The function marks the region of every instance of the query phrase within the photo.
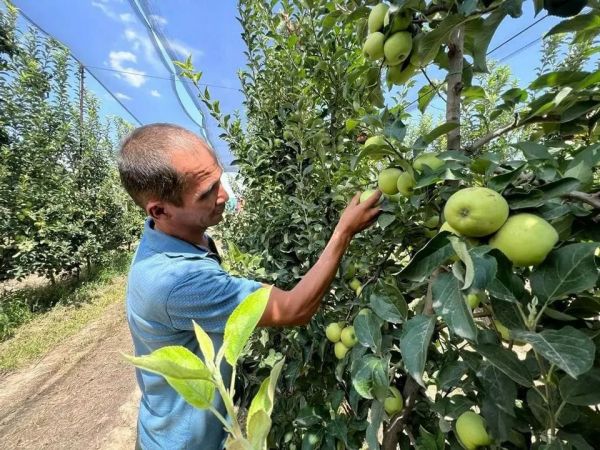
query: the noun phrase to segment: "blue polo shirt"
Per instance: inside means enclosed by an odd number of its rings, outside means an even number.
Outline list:
[[[205,249],[156,230],[152,219],[146,219],[143,235],[133,260],[128,279],[126,299],[127,317],[137,356],[145,355],[164,346],[181,345],[201,356],[194,332],[192,320],[196,321],[210,336],[217,352],[222,344],[225,323],[236,306],[248,295],[261,287],[260,283],[231,276],[222,269],[216,249]],[[222,450],[225,433],[221,424],[210,411],[197,409],[190,405],[159,375],[136,369],[136,377],[142,393],[138,419],[138,442],[143,450],[173,449]],[[226,413],[221,397],[215,392],[215,406],[225,418]],[[224,361],[222,368],[225,384],[229,386],[231,369]]]

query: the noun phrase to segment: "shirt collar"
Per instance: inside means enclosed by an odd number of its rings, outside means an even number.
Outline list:
[[[213,253],[193,244],[165,233],[155,228],[153,219],[148,217],[145,222],[143,239],[156,251],[160,253],[165,253],[174,256],[188,256],[205,257],[215,255]]]

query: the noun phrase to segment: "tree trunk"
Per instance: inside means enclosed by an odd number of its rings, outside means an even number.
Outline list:
[[[460,26],[453,31],[450,38],[448,53],[449,63],[449,71],[447,79],[447,97],[446,120],[450,123],[457,123],[459,126],[447,134],[447,150],[460,150],[461,146],[460,121],[461,94],[463,86],[462,82],[463,62],[464,36],[464,27]]]

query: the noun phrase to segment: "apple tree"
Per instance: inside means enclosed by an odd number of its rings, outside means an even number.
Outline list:
[[[249,65],[240,75],[246,99],[246,121],[224,114],[206,89],[199,93],[236,155],[244,182],[245,209],[222,228],[223,238],[261,261],[265,280],[285,287],[293,285],[318,257],[345,203],[356,190],[380,189],[385,193],[377,226],[355,238],[321,311],[305,329],[264,330],[255,337],[252,355],[243,364],[244,406],[276,359],[272,349],[286,356],[273,415],[270,445],[277,448],[373,449],[420,448],[491,448],[591,449],[599,439],[600,403],[598,248],[600,244],[600,125],[600,78],[593,44],[600,32],[600,4],[596,1],[451,0],[443,1],[244,1],[238,3]],[[546,51],[535,80],[525,87],[501,78],[503,69],[485,57],[499,23],[520,16],[529,2],[537,13],[565,17],[545,33]],[[416,102],[423,113],[441,98],[446,108],[438,123],[415,123],[408,113],[407,87],[422,82]],[[199,84],[201,77],[189,61],[180,65],[184,74]],[[569,52],[565,58],[559,57],[565,41]],[[442,82],[429,74],[444,73]]]

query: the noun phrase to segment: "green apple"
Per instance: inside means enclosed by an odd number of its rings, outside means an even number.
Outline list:
[[[343,276],[344,280],[350,280],[355,277],[356,271],[356,266],[350,261],[344,261],[346,262],[342,263],[341,269]]]
[[[386,141],[384,136],[382,135],[375,135],[370,137],[365,141],[364,146],[367,147],[372,145],[385,146],[389,146],[389,145]]]
[[[468,305],[472,310],[478,307],[480,303],[480,296],[476,293],[469,293],[466,297],[466,301]]]
[[[412,14],[408,11],[404,11],[397,13],[391,9],[389,9],[384,17],[383,26],[386,27],[390,26],[390,19],[391,21],[391,26],[388,32],[393,33],[406,30],[412,22]]]
[[[387,397],[384,401],[384,409],[388,415],[393,415],[399,412],[403,409],[404,404],[402,395],[396,387],[390,385],[390,391],[391,395]]]
[[[358,313],[357,315],[366,315],[371,313],[371,310],[368,308],[362,308]]]
[[[397,188],[399,193],[407,197],[412,195],[414,186],[417,184],[413,176],[408,172],[404,172],[398,177],[397,184]]]
[[[432,238],[436,236],[438,234],[436,230],[426,229],[424,232],[425,236],[431,239]]]
[[[369,33],[379,32],[384,26],[384,21],[387,11],[388,13],[389,6],[384,3],[380,3],[372,8],[368,18],[368,29]]]
[[[372,61],[380,59],[384,56],[384,47],[385,37],[383,33],[379,32],[374,32],[367,37],[363,46],[363,55],[368,59]]]
[[[508,257],[515,266],[523,267],[528,266],[537,265],[544,261],[551,250],[558,241],[559,237],[557,232],[553,226],[541,217],[532,214],[524,213],[511,216],[491,239],[489,243],[491,247],[498,249]]]
[[[342,330],[341,335],[341,341],[346,347],[350,348],[354,346],[358,341],[355,334],[353,326],[347,326]]]
[[[398,193],[398,189],[397,184],[398,179],[403,172],[399,169],[395,168],[388,168],[381,171],[378,178],[378,187],[384,194],[391,195]]]
[[[486,425],[484,419],[479,415],[472,411],[467,411],[460,415],[456,422],[456,432],[459,439],[463,445],[467,450],[474,450],[480,447],[489,445],[493,442],[486,430]]]
[[[360,281],[356,278],[353,278],[349,283],[349,287],[352,289],[356,291],[358,288],[362,287],[362,285]]]
[[[436,170],[444,165],[444,161],[438,158],[436,153],[424,153],[415,159],[413,163],[413,168],[418,171],[422,171],[424,166],[428,166],[432,170]]]
[[[412,37],[411,33],[403,31],[392,34],[385,42],[383,50],[385,58],[385,63],[389,66],[394,66],[400,64],[409,56],[412,49]]]
[[[399,193],[392,195],[386,195],[387,199],[392,202],[394,202],[396,203],[401,201],[404,196],[403,194]]]
[[[328,340],[334,343],[338,342],[340,340],[341,334],[342,329],[339,324],[334,322],[335,323],[330,323],[326,328],[326,329],[325,333]]]
[[[417,68],[413,65],[409,63],[407,66],[402,65],[390,66],[387,70],[387,81],[391,84],[398,85],[402,85],[408,82],[416,72]]]
[[[493,322],[497,330],[500,334],[503,340],[508,341],[512,340],[511,339],[510,330],[498,320],[493,320]]]
[[[482,187],[473,187],[460,190],[452,195],[448,200],[444,208],[444,216],[452,228],[462,235],[469,237],[481,237],[489,235],[497,231],[505,223],[509,213],[509,206],[505,199],[498,193],[490,189]]]
[[[370,189],[366,190],[361,194],[359,201],[359,203],[362,203],[372,196],[372,195],[376,193],[376,190]],[[377,203],[378,204],[382,202],[383,201],[383,197],[380,197]]]
[[[334,352],[337,359],[343,359],[346,355],[349,349],[345,344],[341,342],[336,342],[334,348]]]
[[[435,215],[433,215],[424,220],[424,225],[428,228],[432,228],[430,229],[436,228],[439,224],[439,216]]]

